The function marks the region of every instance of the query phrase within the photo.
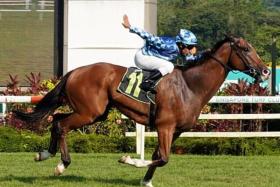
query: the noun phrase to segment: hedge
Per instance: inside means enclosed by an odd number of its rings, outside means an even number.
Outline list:
[[[135,152],[135,144],[133,138],[119,137],[120,138],[114,137],[109,137],[104,135],[86,134],[82,134],[77,131],[73,131],[68,134],[67,138],[68,148],[70,152],[84,153],[97,152],[95,153],[110,152]],[[37,152],[48,148],[50,137],[50,133],[44,134],[42,137],[36,134],[28,131],[18,131],[13,128],[7,127],[0,127],[0,152]]]
[[[280,155],[280,138],[179,138],[172,147],[172,152],[184,154],[222,155]],[[72,131],[67,137],[68,147],[70,152],[85,153],[103,153],[108,152],[112,153],[131,152],[135,153],[135,138],[119,136],[121,137],[111,137],[103,135],[89,134],[83,134],[77,131]],[[37,152],[48,148],[50,136],[49,133],[42,136],[26,131],[18,131],[12,128],[6,127],[0,127],[0,152]],[[145,143],[145,151],[152,153],[157,144],[157,138],[146,138]]]
[[[280,138],[179,138],[175,144],[172,148],[174,152],[178,151],[179,147],[180,152],[192,154],[213,155],[280,155]]]

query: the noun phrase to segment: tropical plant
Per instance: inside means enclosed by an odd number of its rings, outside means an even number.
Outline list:
[[[4,95],[20,95],[22,94],[21,90],[19,86],[19,82],[18,77],[17,75],[14,76],[10,74],[9,75],[10,80],[8,81],[7,82],[6,88],[3,92]]]
[[[267,121],[259,119],[257,120],[200,120],[193,130],[194,131],[253,131],[261,131],[267,126]],[[265,105],[269,104],[258,103],[254,104],[248,103],[250,104],[236,103],[230,103],[228,104],[212,104],[208,106],[210,113],[220,113],[239,114],[243,114],[249,113],[247,114],[260,113],[269,113],[270,109]],[[249,96],[253,95],[260,96],[265,96],[269,95],[269,91],[266,87],[262,87],[258,84],[253,83],[249,83],[248,81],[243,79],[239,79],[237,83],[231,83],[226,86],[223,90],[218,93],[219,95],[236,96]]]

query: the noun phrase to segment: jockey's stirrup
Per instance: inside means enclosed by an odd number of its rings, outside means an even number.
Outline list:
[[[158,79],[160,79],[162,76],[161,72],[157,70],[153,70],[147,78],[141,83],[140,88],[145,91],[148,92],[146,91],[151,91],[152,93],[156,93],[155,86],[156,83]]]

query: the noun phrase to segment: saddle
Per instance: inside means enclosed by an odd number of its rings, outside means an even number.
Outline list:
[[[148,78],[153,71],[146,70],[142,70],[135,67],[131,67],[127,69],[127,70],[118,86],[117,91],[133,99],[150,105],[149,119],[149,123],[150,127],[154,127],[155,125],[155,120],[156,108],[155,97],[156,93],[152,92],[146,92],[139,87],[143,81],[144,80]],[[161,77],[159,79],[155,81],[155,88],[157,85],[161,80]]]
[[[150,92],[146,92],[140,88],[141,83],[148,78],[153,71],[149,70],[145,70],[139,69],[135,67],[129,67],[123,77],[117,89],[117,91],[131,98],[140,102],[147,103],[145,104],[155,103],[155,95],[157,94]],[[156,84],[155,85],[157,86],[161,79],[155,80]]]

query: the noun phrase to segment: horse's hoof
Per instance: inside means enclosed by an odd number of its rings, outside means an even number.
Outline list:
[[[34,158],[34,161],[38,162],[36,161],[41,161],[40,158],[40,153],[37,153]]]
[[[129,155],[124,155],[126,156],[122,156],[118,161],[118,162],[122,163],[126,163],[125,164],[129,162],[127,161],[132,159],[131,158]]]
[[[55,169],[54,174],[55,176],[59,176],[65,171],[65,167],[63,163],[59,163]]]
[[[140,185],[142,186],[149,187],[153,187],[152,182],[152,180],[146,181],[141,180]]]
[[[148,167],[151,163],[152,165],[152,161],[146,160],[134,159],[135,165],[135,167],[139,168]]]

